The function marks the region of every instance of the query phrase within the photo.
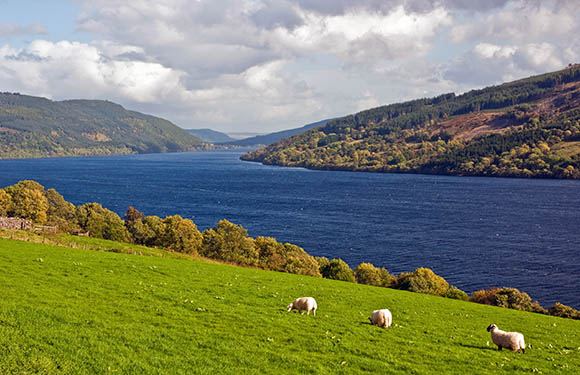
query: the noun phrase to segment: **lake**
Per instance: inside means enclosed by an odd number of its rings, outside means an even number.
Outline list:
[[[252,236],[264,235],[299,245],[312,255],[342,258],[354,268],[361,262],[369,262],[395,273],[411,271],[418,267],[427,267],[467,293],[484,288],[510,286],[526,292],[546,308],[557,301],[580,309],[580,181],[441,176],[323,171],[267,166],[238,160],[242,150],[101,157],[0,160],[0,188],[25,179],[34,179],[47,188],[54,188],[75,205],[90,202],[98,202],[122,216],[130,204],[147,215],[167,216],[176,214],[193,219],[201,230],[211,227],[224,218],[245,227]]]

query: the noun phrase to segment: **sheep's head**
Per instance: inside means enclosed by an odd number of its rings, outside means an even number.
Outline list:
[[[370,316],[368,319],[371,324],[373,323],[372,319]]]
[[[492,324],[487,327],[487,331],[489,332],[493,329],[498,327],[494,324]]]
[[[293,307],[293,303],[289,304],[287,307],[287,311],[289,312],[291,311]]]

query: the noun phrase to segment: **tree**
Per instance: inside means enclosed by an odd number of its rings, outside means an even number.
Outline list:
[[[442,296],[446,298],[455,299],[466,301],[469,300],[469,296],[463,291],[454,286],[450,286],[447,290]]]
[[[580,319],[580,311],[576,310],[569,306],[557,302],[552,306],[548,309],[548,313],[551,315],[565,318]]]
[[[165,229],[165,224],[162,219],[156,216],[148,216],[143,219],[143,226],[138,225],[139,221],[135,221],[134,232],[134,240],[140,242],[136,242],[149,246],[163,246],[162,239],[164,235]]]
[[[47,220],[48,201],[41,190],[25,188],[20,188],[12,191],[12,216],[28,219],[38,224],[44,224]]]
[[[47,219],[46,224],[57,226],[62,231],[70,233],[78,227],[75,220],[75,206],[71,203],[66,201],[61,194],[60,194],[54,189],[49,189],[44,192],[48,202]]]
[[[127,242],[129,239],[129,234],[124,225],[124,223],[117,214],[103,207],[97,203],[87,203],[77,207],[76,212],[77,222],[82,229],[89,232],[92,237],[101,238],[110,240]]]
[[[209,258],[222,260],[244,265],[259,265],[259,255],[255,248],[253,239],[249,238],[246,230],[242,227],[225,220],[220,220],[216,226],[203,232],[203,240],[200,254]]]
[[[141,220],[144,218],[144,214],[139,211],[132,206],[129,206],[126,213],[125,212],[124,218],[126,225],[129,225]]]
[[[357,282],[353,273],[348,264],[341,259],[333,259],[321,269],[321,273],[324,278],[352,282]]]
[[[178,215],[166,217],[163,221],[165,228],[161,242],[163,246],[180,252],[197,255],[202,243],[202,236],[193,221],[189,219],[184,219]]]
[[[7,216],[10,211],[11,213],[12,209],[12,199],[10,195],[3,189],[0,189],[0,216]]]
[[[437,275],[431,270],[428,268],[417,268],[413,273],[404,273],[399,276],[397,282],[397,289],[401,289],[419,293],[429,294],[441,296],[448,290],[449,285],[445,279]]]
[[[318,264],[315,258],[308,254],[301,247],[287,243],[283,244],[270,237],[257,237],[254,241],[255,248],[259,255],[259,264],[262,268],[278,271],[312,276],[317,277],[321,277],[319,270]]]
[[[379,268],[370,263],[360,263],[354,271],[355,276],[358,283],[369,285],[379,286],[386,287],[391,285],[393,281],[393,278],[388,272],[385,268]]]

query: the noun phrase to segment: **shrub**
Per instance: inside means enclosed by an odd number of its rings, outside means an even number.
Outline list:
[[[321,273],[324,278],[352,282],[356,282],[353,272],[350,268],[347,263],[340,259],[333,259],[321,269]]]
[[[254,241],[254,245],[259,254],[259,264],[264,268],[277,271],[321,277],[318,264],[315,258],[306,253],[303,249],[298,246],[288,243],[284,244],[277,242],[274,238],[264,237],[257,237]]]
[[[379,286],[386,287],[391,285],[393,281],[393,276],[389,274],[385,268],[379,268],[370,263],[360,263],[354,271],[355,276],[358,283],[369,285]]]
[[[101,238],[116,241],[128,242],[129,238],[129,234],[124,225],[124,223],[117,214],[103,207],[97,203],[86,203],[76,208],[76,217],[79,225],[84,231],[88,231],[92,237]]]
[[[322,269],[323,269],[329,265],[330,261],[328,258],[324,257],[315,257],[316,262],[317,261],[319,267],[319,271],[322,275]]]
[[[484,290],[480,290],[473,292],[470,298],[469,299],[470,302],[472,302],[489,305],[495,305],[495,295],[499,289],[500,288],[490,288],[492,289]]]
[[[521,292],[517,289],[504,287],[505,288],[494,288],[487,290],[482,290],[474,292],[471,297],[470,301],[478,303],[492,305],[507,308],[525,311],[541,311],[538,307],[539,305],[534,306],[530,297],[527,293]]]
[[[580,319],[580,311],[576,310],[569,306],[557,302],[547,310],[550,315],[566,318],[576,319]]]
[[[12,202],[11,197],[5,190],[1,189],[0,190],[0,216],[7,216],[10,211],[12,210]]]
[[[446,298],[461,300],[465,301],[469,300],[469,296],[463,291],[454,286],[450,286],[447,290],[442,296]]]
[[[189,219],[183,219],[180,215],[175,215],[164,218],[163,222],[165,226],[161,242],[162,246],[179,252],[197,255],[202,243],[202,236],[193,221]]]
[[[259,265],[259,255],[255,248],[253,239],[249,238],[246,230],[242,227],[225,220],[220,220],[216,226],[203,232],[203,237],[202,246],[200,252],[201,255],[209,258],[227,261],[242,265]]]
[[[78,228],[75,218],[76,211],[75,206],[71,203],[66,201],[63,196],[53,189],[48,189],[44,193],[48,203],[47,216],[47,220],[46,224],[49,225],[57,226],[60,231],[71,233]]]
[[[437,275],[431,270],[427,268],[418,268],[413,272],[400,274],[397,280],[396,287],[399,289],[420,293],[442,296],[449,288],[449,284],[445,279]]]

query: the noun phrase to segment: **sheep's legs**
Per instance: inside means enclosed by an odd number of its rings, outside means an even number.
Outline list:
[[[498,344],[498,351],[501,351],[502,350],[502,346],[499,346]]]

